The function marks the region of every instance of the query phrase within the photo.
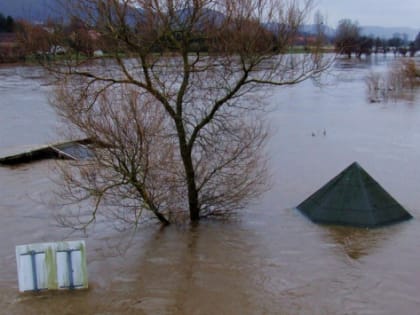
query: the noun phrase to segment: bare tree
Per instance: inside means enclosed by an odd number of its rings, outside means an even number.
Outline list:
[[[361,40],[361,30],[357,22],[354,22],[348,19],[340,20],[337,29],[335,39],[335,48],[338,53],[344,54],[351,58],[352,53],[356,53],[359,47]]]
[[[45,65],[60,80],[53,103],[58,112],[69,124],[102,145],[94,149],[94,156],[90,161],[77,163],[74,168],[63,170],[66,197],[78,201],[89,199],[94,201],[93,217],[80,223],[80,228],[93,221],[98,210],[105,209],[124,222],[137,222],[144,210],[150,211],[164,224],[188,212],[191,222],[207,215],[226,213],[241,208],[264,190],[267,175],[264,154],[264,145],[267,133],[262,113],[264,105],[260,100],[268,93],[264,87],[292,85],[316,76],[327,67],[318,47],[305,54],[288,54],[292,48],[300,26],[311,9],[311,1],[243,0],[73,0],[64,2],[73,16],[83,17],[86,27],[98,33],[109,58],[98,60],[72,60],[70,54],[65,61]]]

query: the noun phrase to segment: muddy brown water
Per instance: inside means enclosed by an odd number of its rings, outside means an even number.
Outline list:
[[[383,71],[392,58],[374,58],[361,62],[339,61],[330,74],[329,84],[319,88],[308,81],[296,87],[273,91],[271,102],[277,109],[270,114],[273,135],[268,150],[273,184],[272,189],[236,217],[226,222],[204,221],[195,227],[177,226],[161,229],[156,224],[145,224],[134,234],[121,234],[100,223],[87,234],[89,290],[77,292],[55,292],[39,294],[18,294],[14,247],[20,244],[81,238],[57,226],[53,218],[54,205],[49,202],[53,185],[51,181],[51,162],[45,161],[13,168],[0,167],[0,314],[298,314],[420,314],[420,193],[420,105],[416,94],[408,100],[371,105],[366,98],[363,78],[372,70]],[[353,161],[357,161],[412,213],[414,220],[386,228],[372,230],[321,226],[313,224],[294,209],[296,205]],[[23,145],[51,142],[58,139],[59,122],[47,103],[48,87],[43,85],[38,68],[8,67],[0,69],[0,152]]]

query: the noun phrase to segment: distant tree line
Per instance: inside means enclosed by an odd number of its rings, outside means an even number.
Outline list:
[[[199,25],[190,38],[186,39],[182,23],[179,26],[179,30],[173,38],[164,34],[155,34],[149,31],[150,27],[144,19],[134,22],[129,21],[125,26],[125,36],[132,37],[140,37],[141,41],[129,45],[114,47],[114,38],[109,38],[102,29],[101,21],[97,21],[98,25],[86,23],[83,19],[73,17],[65,24],[53,21],[48,21],[43,25],[33,24],[27,21],[19,21],[17,29],[18,37],[26,56],[43,54],[43,57],[55,55],[64,49],[75,57],[92,57],[97,50],[106,53],[117,53],[126,54],[137,50],[137,45],[152,42],[147,48],[154,53],[175,52],[182,41],[191,53],[216,53],[225,52],[225,45],[233,35],[234,29],[226,29],[224,38],[216,38],[211,36],[211,28],[219,23],[217,19],[223,19],[214,13],[203,17]],[[268,27],[256,21],[249,20],[245,21],[237,21],[242,29],[248,29],[261,34],[253,45],[261,51],[271,50],[272,52],[283,53],[290,52],[290,46],[305,46],[305,50],[310,50],[312,46],[319,46],[317,35],[301,34],[298,30],[292,29],[288,26],[279,24],[272,24]],[[279,34],[287,34],[294,32],[283,41],[278,40]]]
[[[413,56],[420,50],[420,32],[414,41],[409,41],[399,34],[394,34],[393,38],[386,39],[378,37],[361,35],[361,29],[357,23],[348,19],[342,19],[339,23],[334,40],[334,43],[336,52],[348,56],[348,58],[355,56],[360,58],[363,55],[369,55],[373,53],[385,53],[392,52],[404,56],[408,55]]]
[[[262,50],[266,51],[269,46],[274,52],[283,53],[291,52],[283,49],[287,47],[302,47],[307,50],[314,46],[319,47],[320,39],[325,46],[333,44],[336,52],[349,57],[355,56],[359,58],[364,55],[393,52],[392,53],[406,56],[414,56],[420,49],[420,32],[415,40],[410,42],[403,36],[396,34],[391,38],[384,38],[362,35],[361,28],[358,23],[349,19],[344,19],[339,22],[335,35],[326,36],[322,28],[323,22],[319,22],[320,28],[314,33],[297,30],[293,38],[293,43],[283,43],[276,41],[277,33],[288,32],[287,25],[265,25],[248,21],[241,27],[257,30],[261,34],[256,45]],[[23,20],[15,21],[13,17],[0,13],[0,33],[7,34],[13,33],[16,37],[19,45],[19,59],[24,59],[29,56],[40,56],[49,58],[68,50],[75,56],[85,56],[90,57],[94,55],[95,51],[111,52],[116,49],[110,45],[111,39],[101,35],[98,31],[100,25],[89,25],[81,19],[73,17],[66,23],[49,20],[42,24],[36,24]],[[193,37],[188,39],[189,50],[193,53],[217,53],[224,49],[222,44],[207,35],[212,33],[205,28],[212,24],[203,20]],[[165,51],[174,51],[178,45],[177,41],[184,41],[181,28],[176,38],[169,39],[166,34],[142,34],[146,41],[150,35],[154,43],[149,49],[156,53],[161,53]],[[143,21],[126,24],[127,30],[127,37],[137,33],[144,33],[147,28]],[[118,47],[120,53],[130,52],[134,47]],[[206,19],[222,19],[219,15],[210,16]],[[232,35],[227,30],[226,38]]]
[[[15,30],[15,22],[12,16],[4,16],[1,12],[0,14],[0,32],[4,32],[11,33]]]

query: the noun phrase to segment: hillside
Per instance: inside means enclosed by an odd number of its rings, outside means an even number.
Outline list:
[[[20,19],[18,18],[29,20],[33,22],[41,22],[46,20],[49,18],[56,18],[59,16],[58,11],[58,4],[57,0],[0,0],[0,12],[6,16],[10,15],[16,19]]]
[[[398,36],[403,37],[405,33],[407,36],[407,40],[414,40],[419,31],[418,29],[399,27],[391,27],[371,26],[362,26],[362,34],[367,36],[374,35],[374,37],[387,38],[392,38],[393,36],[398,34]]]

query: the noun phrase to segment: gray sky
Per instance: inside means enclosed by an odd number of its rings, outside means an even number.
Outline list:
[[[408,27],[420,29],[420,0],[315,0],[316,10],[319,10],[327,19],[327,24],[335,28],[339,20],[345,18],[358,21],[359,25],[372,26],[399,27]]]

